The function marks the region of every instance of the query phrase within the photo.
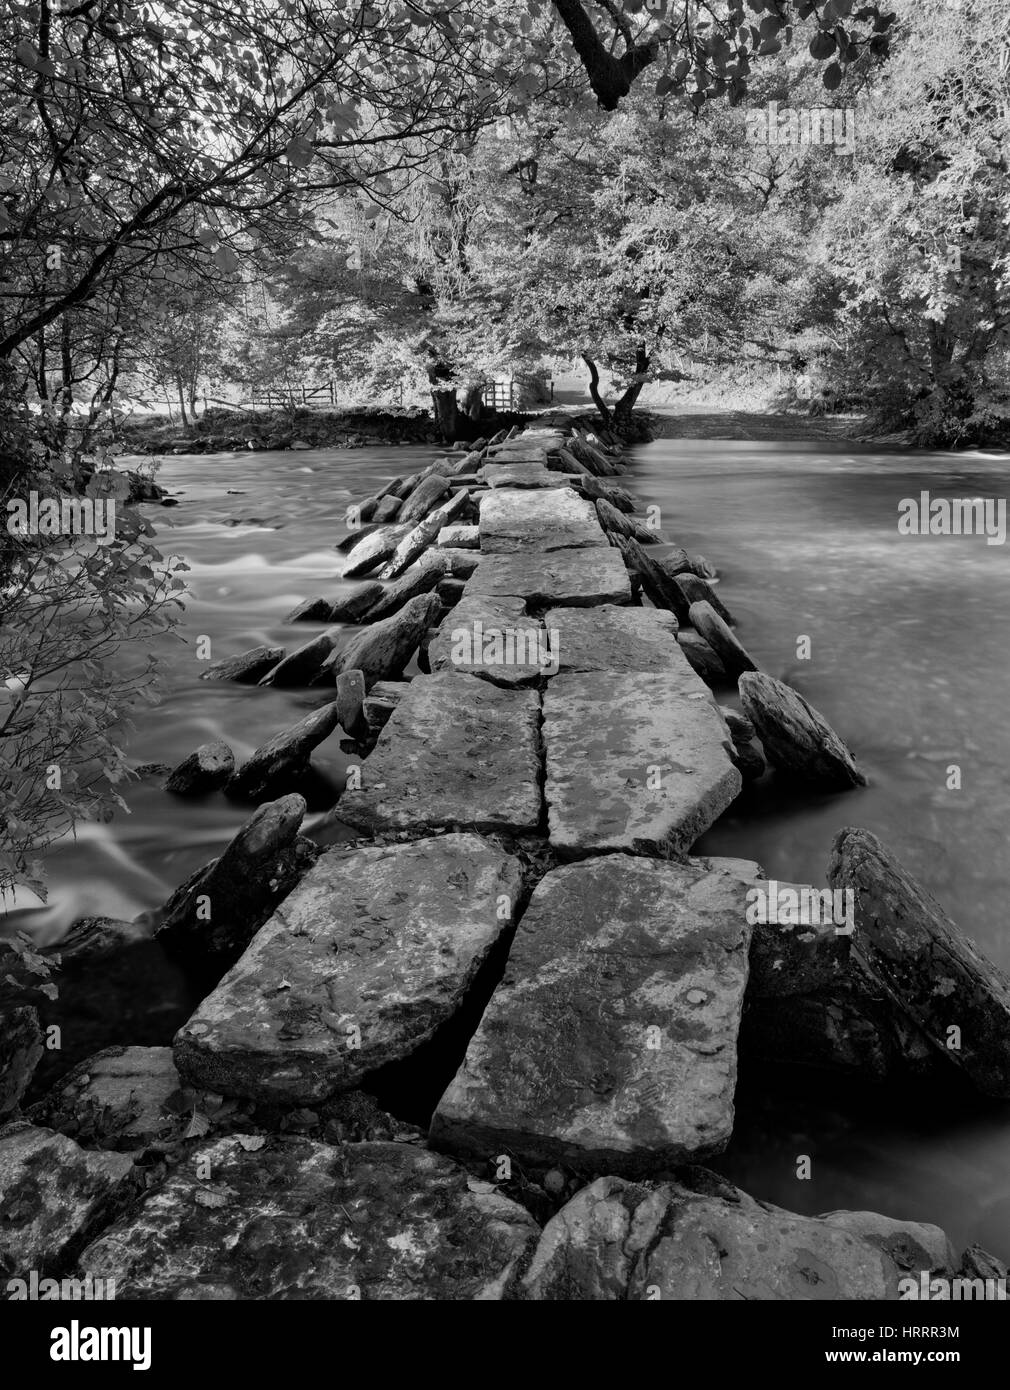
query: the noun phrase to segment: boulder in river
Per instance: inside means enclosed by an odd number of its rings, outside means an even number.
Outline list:
[[[395,579],[433,542],[442,528],[452,520],[468,502],[470,496],[465,489],[455,494],[400,538],[387,561],[379,572],[379,578],[384,580]]]
[[[523,1297],[535,1301],[575,1300],[596,1301],[840,1301],[899,1300],[902,1281],[923,1271],[952,1277],[958,1268],[957,1256],[943,1231],[933,1225],[895,1220],[870,1212],[834,1212],[818,1217],[803,1216],[754,1199],[716,1174],[695,1168],[678,1182],[634,1185],[618,1177],[601,1177],[582,1190],[548,1222],[521,1284]]]
[[[351,578],[366,574],[378,566],[393,554],[399,541],[411,531],[410,525],[397,523],[377,526],[353,545],[347,556],[342,572],[343,578]]]
[[[663,539],[659,533],[649,528],[632,516],[626,515],[604,498],[598,498],[595,505],[599,521],[608,535],[619,534],[634,539],[645,545],[662,543]]]
[[[85,1150],[64,1135],[24,1123],[14,1123],[0,1130],[0,1269],[27,1280],[31,1271],[43,1273],[72,1257],[93,1230],[135,1191],[133,1161],[126,1155]]]
[[[450,490],[450,485],[446,478],[434,472],[419,482],[403,503],[397,517],[397,521],[415,523],[423,519],[437,506]]]
[[[682,626],[689,622],[689,606],[682,592],[672,578],[654,561],[647,554],[639,542],[633,538],[617,533],[610,537],[620,552],[629,571],[637,575],[648,597],[655,606],[673,612]]]
[[[833,888],[855,893],[855,951],[900,1010],[908,1015],[943,1057],[962,1070],[983,1095],[1010,1099],[1010,979],[971,943],[928,892],[920,886],[872,832],[847,826],[835,837],[828,876]]]
[[[745,672],[756,672],[758,667],[723,619],[709,602],[703,600],[690,603],[689,619],[695,629],[716,653],[729,674],[735,678]],[[675,584],[680,585],[680,581],[676,579]]]
[[[307,808],[302,797],[293,793],[258,808],[217,859],[201,869],[176,890],[168,902],[155,940],[173,957],[189,967],[221,972],[236,961],[254,934],[316,858],[316,847],[297,834]]]
[[[285,648],[261,645],[234,656],[215,662],[200,674],[202,680],[232,681],[239,683],[256,683],[280,662],[285,656]]]
[[[183,796],[202,796],[217,790],[227,783],[235,768],[234,755],[229,745],[220,740],[216,740],[199,747],[175,767],[164,785],[164,791]]]
[[[750,994],[741,1034],[741,1053],[747,1057],[804,1068],[840,1073],[863,1082],[902,1086],[910,1081],[949,1084],[950,1065],[872,976],[853,949],[843,974],[832,983],[803,993],[782,995]]]
[[[689,603],[706,602],[711,606],[721,620],[728,625],[733,624],[734,620],[730,612],[718,595],[715,587],[707,580],[688,572],[678,574],[675,581],[681,589]]]
[[[236,1300],[499,1301],[536,1241],[540,1228],[523,1208],[448,1159],[407,1143],[367,1142],[330,1146],[306,1138],[234,1135],[200,1149],[136,1210],[105,1231],[81,1256],[81,1267],[97,1277],[115,1280],[117,1297],[165,1300],[219,1299]]]
[[[404,504],[400,498],[390,493],[376,502],[371,514],[371,520],[376,523],[381,524],[389,523],[397,520]]]
[[[866,780],[849,750],[820,713],[797,692],[784,683],[762,672],[745,672],[739,678],[739,691],[745,712],[755,727],[768,761],[781,773],[828,790],[840,790],[865,785]]]
[[[445,574],[445,563],[441,553],[434,549],[426,552],[396,580],[390,585],[382,589],[375,602],[362,617],[361,622],[370,624],[393,615],[415,596],[434,590]]]
[[[385,586],[377,581],[370,581],[358,587],[347,597],[332,605],[329,617],[329,621],[335,624],[354,624],[360,622],[365,615],[385,593]]]
[[[285,623],[308,622],[330,622],[332,606],[327,599],[320,597],[311,597],[304,600],[288,613],[283,620]]]
[[[279,794],[308,770],[311,752],[328,737],[339,724],[337,706],[334,700],[309,714],[295,724],[275,735],[254,751],[229,780],[226,788],[228,796],[250,800],[262,800]]]
[[[399,677],[415,652],[428,629],[435,623],[442,607],[434,593],[422,593],[410,599],[394,614],[354,633],[342,648],[332,653],[321,672],[328,679],[350,670],[361,670],[369,690],[376,681]]]
[[[697,674],[713,689],[733,684],[720,658],[700,635],[690,630],[680,629],[677,640],[688,661]]]
[[[636,502],[628,492],[614,484],[607,483],[590,474],[582,473],[574,485],[581,494],[594,502],[602,499],[621,512],[630,514],[636,510]]]
[[[355,669],[343,672],[337,676],[336,682],[338,717],[341,729],[351,738],[359,738],[368,734],[368,727],[363,714],[363,704],[366,693],[366,685],[364,675],[360,670]]]
[[[314,637],[293,650],[272,668],[258,683],[263,686],[292,687],[309,685],[319,673],[337,642],[340,632],[340,628],[332,627]]]

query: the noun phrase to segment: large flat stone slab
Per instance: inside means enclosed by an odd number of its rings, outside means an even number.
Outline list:
[[[745,884],[731,876],[652,860],[613,856],[558,868],[542,878],[520,923],[505,974],[468,1049],[463,1066],[440,1101],[432,1123],[431,1140],[436,1147],[478,1158],[509,1151],[531,1164],[565,1163],[583,1171],[642,1173],[697,1159],[724,1148],[732,1132],[737,1037],[747,976],[749,933],[745,913]]]
[[[514,462],[506,464],[485,464],[482,470],[483,477],[491,488],[550,488],[557,489],[559,479],[542,464],[531,462]]]
[[[443,671],[413,680],[384,729],[372,753],[361,765],[361,789],[345,792],[334,811],[338,820],[371,831],[470,828],[480,830],[533,831],[540,820],[539,692],[505,690],[483,680]]]
[[[475,597],[463,597],[443,621],[427,652],[432,672],[447,670],[480,677],[502,686],[533,686],[556,667],[539,661],[539,654],[548,655],[545,628],[539,620],[527,615],[523,599]]]
[[[133,1160],[126,1155],[85,1150],[63,1134],[26,1124],[15,1124],[0,1132],[0,1268],[27,1279],[30,1271],[46,1271],[108,1214],[114,1204],[130,1195],[129,1180],[133,1171]]]
[[[517,440],[493,446],[488,450],[487,460],[497,463],[530,463],[545,467],[547,460],[547,449],[538,443],[530,443]]]
[[[256,936],[246,952],[175,1037],[175,1062],[186,1079],[224,1094],[306,1105],[357,1085],[363,1076],[412,1053],[458,1010],[481,964],[510,919],[501,900],[515,901],[520,887],[519,863],[472,834],[454,834],[392,846],[326,852]]]
[[[559,673],[607,670],[616,673],[662,671],[680,675],[685,693],[693,691],[707,692],[707,688],[694,673],[677,642],[678,623],[674,614],[662,610],[630,606],[602,605],[591,609],[553,608],[544,615],[545,627],[558,633]]]
[[[80,1265],[96,1277],[114,1279],[117,1297],[126,1299],[333,1300],[447,1301],[498,1300],[540,1232],[525,1210],[444,1157],[408,1144],[371,1142],[333,1146],[304,1139],[238,1135],[199,1149],[132,1215],[113,1226],[83,1252]]]
[[[664,855],[684,855],[736,797],[743,782],[730,757],[731,740],[721,715],[704,687],[686,695],[684,673],[622,674],[592,672],[554,676],[545,691],[543,734],[546,750],[546,790],[551,845],[562,852],[583,853],[593,850],[617,850]]]
[[[61,1080],[32,1110],[33,1121],[75,1139],[82,1134],[94,1148],[134,1151],[155,1143],[171,1143],[181,1139],[192,1118],[190,1110],[165,1104],[183,1084],[174,1064],[171,1047],[110,1047],[86,1059]]]
[[[617,550],[595,547],[520,554],[484,554],[478,568],[468,581],[463,597],[480,594],[495,597],[522,597],[527,603],[540,607],[558,605],[588,607],[604,604],[630,604],[631,592],[629,575]]]
[[[541,489],[509,489],[493,490],[481,497],[479,515],[481,551],[485,553],[543,552],[574,548],[607,546],[608,542],[591,503],[577,495],[573,489],[553,487]]]

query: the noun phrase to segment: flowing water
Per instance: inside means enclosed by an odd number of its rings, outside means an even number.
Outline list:
[[[824,712],[857,753],[871,785],[840,797],[763,797],[724,819],[702,842],[703,851],[758,859],[772,878],[823,884],[832,836],[845,824],[876,831],[994,961],[1010,969],[1010,937],[1003,911],[1010,875],[1006,828],[1010,803],[1010,728],[1003,718],[1002,693],[1010,678],[1010,571],[1005,550],[978,537],[901,537],[897,530],[898,501],[928,488],[934,497],[1007,496],[1010,464],[1008,456],[862,453],[834,444],[661,440],[636,450],[626,482],[642,503],[660,506],[663,532],[719,565],[722,596],[738,620],[738,634],[763,670],[787,679]],[[188,605],[178,636],[161,644],[165,667],[162,703],[140,714],[128,745],[132,763],[176,763],[200,743],[222,737],[241,756],[324,700],[323,694],[201,682],[196,639],[209,635],[215,660],[260,643],[292,646],[318,629],[284,624],[284,615],[306,595],[337,597],[352,586],[339,578],[343,511],[392,477],[421,468],[436,452],[414,447],[169,458],[158,478],[181,502],[175,509],[149,508],[163,550],[181,554],[190,565]],[[719,1165],[756,1196],[806,1213],[859,1207],[943,1225],[959,1247],[975,1239],[1010,1260],[1010,1106],[960,1108],[912,1096],[904,1106],[825,1076],[787,1104],[746,1097],[733,1148]],[[125,790],[131,812],[59,846],[48,859],[54,894],[92,889],[106,914],[128,917],[157,905],[193,870],[220,852],[249,812],[218,795],[199,802],[171,798],[150,775]],[[325,780],[339,786],[346,761],[331,738],[313,760]],[[797,1180],[796,1160],[811,1157],[813,1178]],[[948,790],[948,768],[960,767],[961,790]],[[811,660],[797,659],[797,641],[810,638]]]

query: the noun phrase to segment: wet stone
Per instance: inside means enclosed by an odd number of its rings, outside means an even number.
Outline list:
[[[450,670],[479,677],[502,686],[533,686],[554,667],[540,663],[539,653],[548,655],[545,632],[540,620],[527,616],[523,600],[515,598],[495,599],[478,596],[462,599],[444,620],[429,648],[431,671]]]
[[[373,832],[446,828],[516,831],[536,830],[540,817],[538,730],[539,694],[533,691],[512,691],[448,670],[412,681],[361,769],[361,789],[344,792],[335,813],[342,822]]]
[[[628,606],[602,605],[589,610],[568,608],[551,609],[544,616],[545,628],[558,632],[559,672],[613,671],[618,672],[678,671],[683,673],[688,689],[701,689],[676,641],[678,626],[674,614],[657,609]]]
[[[16,1124],[0,1131],[0,1267],[25,1278],[31,1270],[43,1271],[63,1257],[109,1212],[115,1203],[129,1194],[128,1180],[133,1171],[133,1161],[126,1155],[87,1151],[62,1134],[25,1124]]]
[[[499,1300],[540,1233],[528,1212],[446,1158],[409,1144],[369,1142],[333,1146],[302,1139],[238,1135],[196,1151],[194,1162],[181,1167],[128,1218],[116,1224],[84,1251],[80,1265],[95,1277],[114,1279],[118,1298],[173,1300],[263,1300],[270,1299],[456,1301]],[[209,1180],[197,1178],[197,1170],[211,1173]]]
[[[480,504],[480,537],[482,553],[546,552],[574,548],[607,546],[607,541],[592,504],[577,495],[573,489],[553,487],[549,489],[493,490],[482,497]]]
[[[193,1083],[223,1093],[303,1106],[356,1086],[365,1075],[411,1054],[460,1008],[481,964],[508,923],[521,884],[519,863],[470,833],[450,835],[384,847],[328,851],[252,940],[246,952],[175,1037],[175,1058],[181,1074]]]
[[[565,1164],[582,1171],[647,1172],[703,1157],[724,1148],[732,1131],[737,1039],[748,967],[744,883],[728,874],[618,855],[557,868],[542,878],[518,927],[505,974],[468,1049],[464,1063],[438,1105],[430,1134],[435,1147],[474,1157],[510,1151],[531,1165]]]
[[[576,607],[593,607],[603,604],[630,604],[631,591],[628,573],[617,550],[594,547],[519,554],[485,554],[467,584],[464,596],[519,597],[536,607],[562,605]]]
[[[728,754],[732,746],[722,717],[699,678],[686,669],[670,673],[618,674],[599,672],[555,676],[545,689],[543,735],[546,751],[546,791],[551,845],[562,852],[575,853],[606,849],[682,856],[735,799],[743,783]]]

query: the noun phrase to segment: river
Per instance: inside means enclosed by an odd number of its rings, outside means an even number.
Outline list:
[[[663,533],[717,563],[739,636],[763,670],[787,679],[827,716],[858,756],[871,785],[843,796],[753,797],[703,838],[700,850],[758,859],[772,878],[823,885],[831,838],[845,824],[874,830],[993,960],[1010,969],[1010,936],[1003,913],[1009,882],[1010,730],[1002,717],[1002,696],[1010,678],[1010,572],[1005,549],[978,537],[902,537],[897,530],[898,503],[926,488],[936,497],[1008,496],[1008,456],[856,452],[841,444],[663,439],[636,449],[625,483],[643,503],[660,506]],[[176,763],[200,743],[222,737],[240,757],[320,702],[319,694],[203,682],[196,638],[209,635],[215,660],[260,643],[293,646],[317,629],[284,624],[285,614],[306,595],[336,597],[353,586],[339,579],[343,511],[390,478],[424,466],[436,450],[404,448],[169,457],[158,477],[181,505],[148,509],[164,551],[182,555],[190,566],[188,606],[176,636],[163,642],[163,700],[140,713],[128,744],[132,763]],[[1010,1261],[1010,1106],[958,1107],[912,1095],[906,1101],[815,1077],[801,1099],[764,1096],[761,1077],[748,1080],[732,1149],[718,1165],[755,1196],[807,1213],[859,1207],[944,1226],[959,1249],[973,1239]],[[131,813],[82,830],[48,857],[54,895],[91,890],[108,915],[129,917],[160,904],[181,880],[220,851],[248,813],[219,795],[197,803],[172,798],[149,776],[125,789]],[[346,762],[332,739],[313,761],[336,788]],[[795,1176],[799,1155],[812,1158],[811,1179]],[[948,767],[960,768],[961,790],[948,790]],[[810,638],[810,660],[797,659],[799,637]]]

